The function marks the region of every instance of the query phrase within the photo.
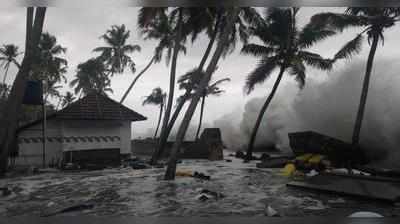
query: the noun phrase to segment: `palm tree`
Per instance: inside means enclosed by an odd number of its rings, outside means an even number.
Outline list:
[[[259,15],[255,9],[250,7],[239,8],[237,14],[233,20],[232,24],[228,21],[227,10],[223,8],[203,8],[203,11],[197,8],[191,9],[195,12],[191,12],[187,24],[184,31],[185,35],[192,34],[192,42],[196,38],[198,33],[205,29],[206,33],[209,37],[209,42],[198,67],[196,72],[201,76],[205,63],[209,57],[214,44],[215,40],[225,39],[224,34],[228,25],[232,32],[228,34],[226,42],[221,49],[221,53],[216,60],[218,61],[220,56],[226,56],[227,54],[232,52],[235,46],[235,42],[239,39],[246,43],[248,36],[246,23],[256,23],[260,19]],[[157,159],[162,152],[173,124],[175,121],[177,114],[174,114],[170,122],[173,121],[171,125],[168,126],[166,133],[162,132],[159,146],[152,156],[152,163],[155,163]],[[185,101],[180,101],[174,113],[179,113]],[[188,116],[192,117],[194,112],[186,111],[189,113]],[[196,21],[203,21],[196,25]],[[187,128],[182,127],[185,133]],[[206,75],[204,78],[207,79]]]
[[[380,8],[366,7],[364,8],[349,8],[343,13],[323,13],[315,15],[312,19],[318,22],[317,26],[328,26],[331,28],[341,31],[349,27],[363,27],[362,31],[340,49],[335,56],[335,60],[348,58],[361,51],[362,42],[366,34],[370,47],[363,84],[357,115],[353,131],[352,139],[352,143],[355,148],[359,145],[359,139],[365,108],[374,58],[379,41],[382,41],[382,46],[384,42],[384,38],[383,31],[392,27],[400,20],[400,8]]]
[[[168,18],[167,12],[167,8],[163,7],[145,7],[140,9],[138,19],[138,25],[140,29],[140,34],[143,36],[144,40],[158,40],[158,44],[154,50],[154,54],[149,62],[145,67],[134,79],[130,85],[120,101],[121,104],[124,101],[131,90],[140,77],[146,72],[153,63],[159,63],[162,59],[164,52],[167,51],[165,58],[165,61],[168,66],[171,59],[171,55],[173,50],[174,42],[174,32]],[[186,54],[186,49],[184,45],[180,44],[179,48],[182,52]]]
[[[179,151],[184,138],[191,119],[198,103],[198,102],[202,95],[202,91],[207,87],[212,74],[215,70],[219,60],[227,46],[229,46],[229,36],[230,36],[236,20],[240,12],[239,8],[233,8],[228,10],[225,15],[226,19],[226,23],[221,31],[221,35],[218,42],[213,55],[206,69],[205,74],[202,78],[196,91],[185,114],[180,126],[178,130],[177,136],[171,151],[170,157],[168,161],[168,166],[164,178],[166,180],[170,180],[175,178],[176,166]]]
[[[191,35],[192,42],[196,41],[197,36],[203,29],[207,29],[207,34],[210,36],[211,40],[208,45],[199,66],[200,71],[205,63],[211,51],[214,42],[217,36],[219,26],[220,22],[220,18],[216,19],[215,26],[212,24],[215,18],[218,13],[216,13],[217,10],[213,8],[183,8],[180,12],[184,11],[187,17],[186,22],[181,28],[181,32],[184,37]],[[159,143],[157,148],[154,151],[150,163],[155,164],[162,153],[165,147],[168,137],[173,125],[183,106],[186,100],[178,101],[178,105],[170,121],[166,116],[164,120]],[[169,53],[167,55],[167,62],[170,57],[168,57]],[[171,79],[170,86],[171,88],[172,81]],[[173,96],[169,98],[172,100]],[[168,33],[167,31],[162,33]],[[187,91],[190,93],[191,90]],[[168,101],[171,102],[172,107],[172,101]],[[164,27],[168,27],[167,25]]]
[[[225,78],[216,81],[212,84],[209,85],[204,92],[202,96],[200,111],[199,123],[195,139],[198,140],[201,129],[203,117],[204,112],[205,102],[206,97],[213,95],[214,96],[218,96],[224,92],[224,90],[222,90],[217,86],[220,84],[227,81],[230,81],[230,78]]]
[[[93,92],[104,94],[107,92],[113,92],[110,86],[110,80],[108,76],[107,70],[105,66],[102,61],[97,58],[92,58],[87,61],[78,65],[77,70],[76,78],[70,82],[70,88],[75,87],[75,95],[80,93],[86,95]]]
[[[31,72],[35,54],[37,51],[39,42],[42,32],[46,11],[46,7],[36,7],[36,11],[34,7],[28,7],[27,10],[25,48],[24,56],[22,62],[15,79],[8,98],[5,104],[4,111],[2,111],[2,125],[0,125],[0,147],[1,151],[0,156],[0,175],[6,173],[8,162],[8,158],[12,142],[15,141],[15,133],[17,129],[19,116],[17,115],[21,113],[22,103],[26,82],[28,78],[28,74]]]
[[[18,46],[17,46],[13,44],[6,44],[1,47],[0,50],[0,61],[2,61],[1,65],[0,66],[4,68],[5,70],[3,81],[4,84],[6,81],[8,71],[11,64],[13,64],[19,68],[20,66],[18,62],[16,60],[17,56],[21,54],[18,50]]]
[[[61,104],[63,108],[64,108],[70,105],[75,99],[74,95],[73,93],[68,91],[69,92],[66,92],[65,96],[62,97],[62,102]]]
[[[38,56],[37,56],[33,66],[33,70],[30,76],[31,79],[38,80],[44,80],[45,82],[44,95],[45,93],[45,100],[46,102],[49,96],[56,97],[61,96],[58,90],[62,87],[57,83],[63,82],[66,83],[67,81],[65,75],[64,75],[67,71],[67,66],[68,64],[66,59],[62,57],[66,52],[66,48],[58,44],[56,37],[46,32],[42,34],[40,39],[39,46]]]
[[[307,50],[315,43],[335,34],[332,30],[315,28],[312,23],[307,24],[301,29],[297,28],[296,18],[299,8],[288,8],[286,9],[278,8],[265,9],[264,22],[252,28],[252,34],[262,41],[262,45],[252,43],[246,44],[242,49],[242,53],[252,55],[260,58],[259,62],[256,68],[248,75],[245,88],[248,94],[254,89],[255,85],[263,82],[270,77],[272,73],[275,69],[279,69],[279,73],[270,93],[260,110],[250,137],[246,157],[246,159],[251,159],[257,132],[264,114],[277,90],[284,73],[288,71],[290,76],[294,76],[301,89],[304,85],[306,76],[306,65],[323,70],[328,70],[332,68],[333,60],[323,58],[319,55]]]
[[[158,131],[160,125],[164,107],[165,103],[166,95],[160,87],[158,87],[153,89],[151,94],[145,97],[145,100],[143,101],[143,105],[152,104],[152,105],[156,105],[160,107],[159,118],[157,124],[157,125],[154,136],[153,138],[156,139]]]
[[[105,42],[107,46],[99,47],[96,48],[92,51],[101,53],[99,57],[102,61],[103,60],[111,76],[115,73],[123,73],[126,67],[130,67],[133,74],[136,71],[135,64],[132,59],[128,54],[132,53],[136,51],[140,51],[141,49],[139,45],[135,45],[127,44],[127,40],[130,35],[130,31],[126,29],[125,25],[123,24],[119,26],[115,25],[111,26],[111,29],[107,30],[101,37]]]

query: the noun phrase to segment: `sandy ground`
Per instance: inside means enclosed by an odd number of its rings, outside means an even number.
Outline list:
[[[245,164],[240,160],[231,157],[232,162],[221,161],[187,160],[177,166],[179,171],[199,171],[212,176],[210,181],[201,180],[189,177],[177,177],[175,181],[166,181],[162,180],[165,168],[156,169],[134,170],[130,168],[110,169],[99,171],[68,173],[48,173],[0,180],[0,187],[6,186],[14,191],[11,195],[4,197],[0,196],[0,216],[7,217],[27,215],[39,216],[48,215],[54,215],[73,216],[79,214],[102,216],[226,216],[230,215],[251,216],[265,216],[267,206],[271,207],[283,217],[328,216],[332,215],[345,217],[354,212],[361,211],[367,211],[376,212],[387,217],[400,216],[400,208],[391,205],[368,201],[361,201],[350,198],[331,195],[313,193],[285,187],[289,179],[280,175],[278,169],[259,169],[255,167],[255,162]],[[206,189],[223,194],[225,197],[217,199],[213,198],[205,201],[199,201],[196,197],[201,189]],[[78,204],[85,204],[91,206],[76,211],[59,214],[53,214],[61,209]]]

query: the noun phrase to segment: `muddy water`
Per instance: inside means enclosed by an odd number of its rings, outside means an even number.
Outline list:
[[[267,205],[278,211],[280,216],[315,216],[338,215],[346,216],[357,211],[370,211],[377,212],[385,216],[400,216],[400,209],[393,206],[331,195],[319,194],[287,188],[285,184],[290,180],[279,175],[279,169],[261,169],[255,168],[255,162],[245,164],[233,157],[231,162],[219,161],[215,162],[200,160],[187,160],[177,166],[179,171],[199,171],[212,176],[210,181],[201,180],[189,177],[177,177],[175,181],[166,181],[162,180],[165,169],[156,169],[134,170],[126,168],[74,173],[50,173],[31,176],[0,180],[0,187],[6,186],[14,191],[10,196],[0,197],[0,216],[42,215],[68,215],[87,214],[99,216],[217,216],[231,215],[252,216],[264,216]],[[196,198],[202,188],[223,194],[223,198],[201,201]],[[70,205],[90,205],[71,212],[61,214],[56,212]]]

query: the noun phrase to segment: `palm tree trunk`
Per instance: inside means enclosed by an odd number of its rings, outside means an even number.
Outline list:
[[[253,128],[248,147],[246,155],[246,160],[251,160],[255,141],[258,130],[265,112],[267,109],[272,99],[275,94],[283,75],[285,70],[285,66],[282,65],[278,76],[275,82],[271,92],[267,98],[258,115],[254,128]]]
[[[186,94],[183,97],[184,99],[178,103],[178,104],[168,124],[167,129],[164,135],[161,135],[160,138],[158,150],[159,150],[157,155],[156,156],[157,159],[151,161],[152,166],[153,165],[157,163],[157,161],[161,156],[164,151],[164,149],[168,139],[168,137],[182,109],[187,99],[189,94],[188,93],[184,93]]]
[[[365,108],[367,97],[369,86],[370,78],[372,70],[374,58],[376,51],[379,38],[378,34],[373,35],[373,39],[368,58],[367,62],[366,69],[361,96],[355,124],[353,131],[352,141],[352,145],[356,147],[359,143],[359,139]]]
[[[175,81],[176,71],[176,67],[178,55],[180,49],[180,45],[182,33],[182,9],[180,9],[179,13],[178,22],[177,27],[178,25],[178,30],[176,36],[175,35],[173,54],[171,64],[170,77],[170,81],[168,97],[167,106],[165,112],[161,130],[161,135],[160,140],[165,135],[170,116],[172,108],[174,95]],[[150,159],[150,164],[155,164],[160,154],[160,151],[158,146],[157,146],[154,151],[151,160]]]
[[[156,139],[158,131],[161,121],[163,110],[164,104],[161,104],[160,107],[159,117],[157,125],[153,139]]]
[[[171,119],[169,122],[166,132],[162,132],[161,135],[159,145],[153,153],[150,164],[155,164],[162,154],[165,148],[166,143],[168,139],[169,135],[178,116],[182,108],[186,101],[186,97],[183,102],[180,102]],[[220,18],[221,16],[219,12],[214,27],[213,33],[211,37],[205,52],[198,67],[198,71],[202,71],[205,64],[211,52],[213,46],[217,37],[219,24],[221,19]]]
[[[17,74],[3,113],[4,115],[0,127],[0,149],[2,150],[0,156],[0,174],[4,174],[6,172],[9,153],[11,144],[15,140],[18,121],[18,115],[21,111],[22,102],[25,90],[26,82],[33,63],[33,58],[38,46],[39,40],[42,32],[46,10],[46,7],[38,7],[36,11],[34,23],[32,28],[32,22],[33,18],[32,7],[28,7],[27,12],[27,25],[26,46],[30,46],[25,50],[25,54],[20,68]]]
[[[211,78],[213,72],[214,72],[220,58],[224,49],[228,43],[228,38],[232,31],[235,19],[237,16],[239,11],[238,8],[234,8],[229,11],[227,17],[228,19],[227,24],[224,29],[224,31],[211,59],[204,76],[200,82],[197,90],[191,101],[179,128],[176,139],[172,148],[170,157],[168,163],[167,169],[164,178],[166,180],[171,180],[175,179],[176,164],[178,157],[178,153],[180,149],[186,133],[188,127],[194,112],[201,97]]]
[[[9,67],[9,64],[6,68],[3,80],[3,83],[6,84],[6,80]]]
[[[146,66],[134,79],[130,85],[120,101],[121,105],[122,104],[129,93],[137,81],[148,69],[153,63],[155,59],[155,56],[153,56],[149,63]]]
[[[201,104],[200,113],[199,123],[198,128],[196,134],[195,140],[197,141],[199,138],[200,130],[201,130],[203,115],[204,111],[205,97],[207,96],[203,95]]]

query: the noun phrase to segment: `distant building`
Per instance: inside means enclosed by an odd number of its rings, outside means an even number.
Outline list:
[[[57,112],[47,116],[47,133],[45,157],[47,165],[59,164],[66,162],[106,164],[108,165],[119,164],[121,158],[131,155],[131,122],[146,120],[146,117],[101,94],[90,94],[73,103],[65,108]],[[19,128],[18,133],[18,155],[15,159],[15,165],[31,165],[38,166],[42,165],[43,152],[42,147],[42,118]]]

